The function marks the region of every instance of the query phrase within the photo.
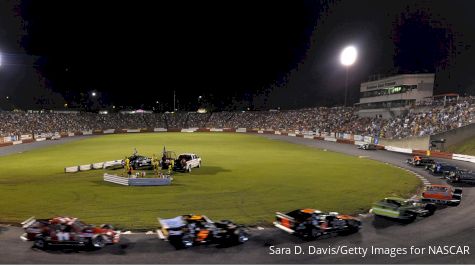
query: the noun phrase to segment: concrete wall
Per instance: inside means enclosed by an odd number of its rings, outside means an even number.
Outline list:
[[[430,141],[430,136],[424,136],[422,137],[412,137],[401,139],[380,139],[379,142],[380,145],[388,146],[392,146],[396,147],[413,149],[418,150],[427,150],[429,147]]]
[[[392,118],[391,111],[395,116],[399,116],[408,110],[407,108],[399,107],[395,108],[375,109],[367,109],[359,110],[357,113],[359,117],[369,117],[373,118],[378,115],[385,119],[390,119]]]
[[[448,131],[443,133],[438,134],[431,136],[430,141],[435,140],[445,139],[446,141],[441,150],[445,150],[446,149],[450,146],[463,142],[474,137],[475,137],[475,123],[473,123],[466,126]]]

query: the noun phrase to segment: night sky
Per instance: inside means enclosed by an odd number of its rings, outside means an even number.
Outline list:
[[[285,1],[83,1],[18,1],[0,0],[0,50],[2,61],[0,68],[0,108],[60,108],[67,102],[70,109],[85,105],[89,107],[143,108],[163,111],[173,109],[173,91],[176,91],[177,107],[181,110],[195,110],[201,105],[217,110],[250,108],[254,109],[291,108],[343,104],[345,69],[339,64],[339,53],[348,43],[356,46],[359,53],[357,61],[349,70],[349,89],[351,102],[358,102],[359,84],[375,74],[429,72],[436,72],[436,93],[454,92],[475,94],[475,76],[471,64],[475,57],[475,23],[473,19],[474,1]]]

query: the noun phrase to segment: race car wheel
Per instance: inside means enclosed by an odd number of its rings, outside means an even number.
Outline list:
[[[183,237],[182,235],[181,241],[183,248],[188,248],[193,246],[193,238],[189,235],[184,235]]]
[[[240,230],[238,234],[237,235],[237,243],[242,244],[248,241],[249,239],[249,238],[248,234],[244,231]]]
[[[312,227],[310,231],[310,238],[315,239],[319,237],[323,234],[321,230],[317,229]]]
[[[98,235],[94,237],[93,237],[91,241],[91,246],[94,248],[103,248],[106,244],[106,243],[103,236],[102,235]]]
[[[409,216],[404,220],[402,220],[406,223],[411,223],[415,221],[417,217],[417,215],[412,213],[407,215]]]
[[[37,237],[36,237],[34,241],[34,245],[33,246],[40,249],[45,249],[47,247],[47,243],[44,238],[45,237],[39,236]]]

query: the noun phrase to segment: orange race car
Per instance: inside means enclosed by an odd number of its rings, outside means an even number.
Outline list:
[[[245,243],[250,238],[246,227],[234,223],[228,220],[224,220],[216,222],[211,221],[209,218],[203,215],[183,215],[169,219],[157,218],[162,228],[156,232],[161,239],[167,240],[177,249],[188,248],[200,244],[208,244],[229,245]]]
[[[458,188],[454,188],[450,186],[446,185],[431,185],[426,187],[425,191],[422,194],[421,202],[428,202],[440,204],[451,205],[459,205],[462,197],[462,189]]]
[[[327,213],[314,209],[310,209],[299,209],[286,213],[276,212],[276,221],[274,222],[274,226],[291,234],[296,235],[305,239],[315,239],[321,236],[329,234],[348,233],[353,233],[358,232],[361,227],[361,221],[354,217],[347,215],[341,215],[336,212],[331,212]]]
[[[411,158],[406,160],[406,163],[410,165],[419,167],[422,166],[426,166],[432,164],[436,163],[435,162],[433,159],[426,157],[416,155]]]

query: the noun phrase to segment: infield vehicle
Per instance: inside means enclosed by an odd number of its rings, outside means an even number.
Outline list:
[[[177,249],[188,248],[196,245],[203,244],[232,245],[245,243],[249,238],[249,234],[247,228],[241,225],[236,224],[228,220],[225,220],[214,222],[204,215],[184,215],[169,219],[158,218],[161,229],[156,231],[161,239],[167,240]]]
[[[431,174],[436,175],[440,175],[440,174],[444,175],[448,174],[453,171],[457,171],[457,167],[443,162],[435,162],[437,163],[430,164],[425,166],[426,170],[430,172]]]
[[[431,185],[426,187],[422,195],[421,201],[424,203],[431,203],[447,205],[456,205],[460,204],[462,197],[462,189],[458,188],[454,188],[448,185]]]
[[[184,153],[179,155],[177,159],[175,160],[174,169],[176,171],[192,172],[192,168],[200,168],[201,166],[201,159],[198,155],[191,153]]]
[[[347,215],[341,215],[336,212],[325,213],[319,210],[306,208],[308,209],[299,209],[286,213],[276,212],[276,221],[274,222],[274,226],[291,234],[307,239],[315,239],[321,236],[329,234],[349,233],[358,232],[361,227],[361,221],[354,217]]]
[[[148,157],[135,154],[129,157],[128,156],[130,166],[135,170],[140,169],[150,169],[153,167],[152,164],[152,159]],[[123,159],[122,164],[122,166],[125,166],[125,162]]]
[[[51,246],[69,246],[93,248],[102,248],[108,244],[114,244],[119,242],[120,238],[120,231],[116,231],[112,229],[112,226],[105,224],[99,227],[87,224],[81,221],[77,218],[69,217],[56,217],[49,219],[36,219],[32,217],[22,223],[22,226],[25,232],[22,236],[22,240],[33,241],[33,246],[40,249],[45,249]]]
[[[411,158],[406,160],[406,163],[410,164],[410,165],[418,167],[421,166],[426,166],[432,164],[436,163],[435,162],[433,159],[426,157],[418,156],[416,155]]]
[[[421,203],[415,200],[399,198],[397,197],[387,197],[373,204],[370,213],[379,216],[397,219],[404,221],[414,221],[418,217],[424,217],[429,216],[435,213],[436,207],[434,204],[428,203]]]
[[[445,174],[445,178],[449,181],[447,182],[456,183],[475,184],[475,172],[467,170],[463,170],[457,169],[457,170],[449,172],[449,174]]]
[[[162,169],[168,169],[168,168],[172,161],[175,163],[176,157],[177,159],[176,154],[174,151],[166,151],[164,148],[164,150],[162,153],[162,157],[160,161],[160,165]]]
[[[362,144],[357,147],[358,149],[367,150],[377,150],[377,146],[374,144],[366,143],[368,144]]]

